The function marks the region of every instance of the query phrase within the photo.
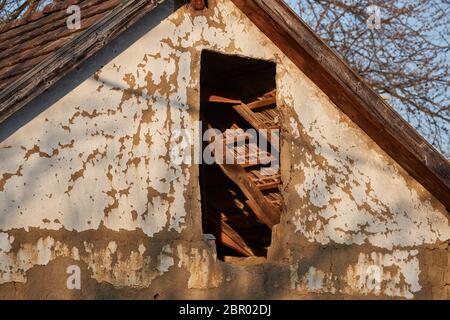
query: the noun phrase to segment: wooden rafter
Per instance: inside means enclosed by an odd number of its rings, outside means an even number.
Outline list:
[[[248,108],[252,110],[268,106],[276,104],[276,97],[271,97],[264,99],[255,101],[251,103],[247,104]],[[239,101],[238,103],[240,103]]]
[[[229,98],[221,96],[215,95],[211,95],[208,100],[210,102],[220,103],[235,104],[240,104],[241,102],[241,100]]]
[[[222,151],[223,160],[230,159],[234,159],[234,164],[222,164],[227,162],[223,161],[216,162],[227,177],[237,185],[248,199],[246,203],[258,218],[270,228],[279,223],[281,212],[281,203],[265,196],[261,191],[270,190],[278,190],[278,187],[281,183],[281,177],[278,172],[268,176],[263,175],[259,173],[259,169],[251,170],[247,172],[246,168],[259,166],[263,163],[267,164],[275,160],[271,154],[266,151],[262,151],[255,143],[251,144],[251,137],[245,135],[244,130],[240,129],[236,123],[232,123],[231,128],[222,134],[214,137],[215,146],[223,147]],[[278,128],[275,109],[276,105],[276,91],[272,91],[260,99],[248,104],[242,104],[232,106],[244,120],[261,133],[266,133],[265,139],[276,146],[272,146],[272,150],[278,151],[279,138],[269,137],[267,133],[274,127]],[[236,141],[241,142],[236,145],[233,143]],[[214,155],[220,157],[219,152]],[[209,129],[214,127],[208,124]],[[265,109],[271,105],[271,109]]]
[[[275,206],[267,200],[255,184],[248,178],[247,173],[241,166],[230,164],[219,164],[219,166],[225,174],[229,178],[237,185],[248,199],[254,203],[252,209],[256,207],[255,215],[270,228],[279,223],[281,213],[280,209]]]
[[[233,106],[234,110],[240,115],[252,126],[259,131],[272,146],[273,150],[279,153],[279,137],[276,135],[268,134],[274,129],[279,129],[278,125],[272,122],[264,122],[259,119],[256,115],[254,110],[250,109],[247,104],[241,104]]]
[[[220,241],[226,246],[238,252],[243,255],[248,257],[250,256],[254,256],[254,252],[247,244],[243,238],[223,219],[214,219],[214,216],[210,215],[205,215],[208,222],[214,226],[217,235]]]
[[[248,173],[249,179],[257,186],[259,190],[269,190],[278,188],[281,183],[281,174],[277,173],[273,175],[261,175],[258,170],[253,170]]]

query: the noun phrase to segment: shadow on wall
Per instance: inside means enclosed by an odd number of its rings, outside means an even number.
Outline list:
[[[168,0],[163,3],[150,12],[141,19],[117,38],[112,41],[93,56],[88,59],[46,91],[40,95],[6,120],[0,126],[0,145],[19,130],[52,106],[77,87],[92,76],[100,69],[113,60],[128,48],[179,8],[184,3],[174,0]],[[30,196],[35,190],[39,190],[36,180],[30,180],[25,191],[21,195],[16,194],[13,199],[5,199],[5,203],[16,202],[18,211],[25,207],[32,200]],[[36,177],[49,176],[53,174],[45,163],[38,161],[33,167],[28,169],[27,176]],[[3,225],[7,218],[6,211],[0,203],[0,225]],[[118,88],[121,90],[127,89],[120,85],[104,81],[104,85]],[[10,159],[0,157],[1,160],[15,161],[14,157]],[[0,178],[2,178],[2,174],[7,172],[0,172]],[[45,145],[48,141],[40,141]],[[48,134],[47,139],[52,139]],[[77,219],[75,214],[72,219]]]
[[[88,59],[49,89],[29,103],[2,123],[0,129],[0,143],[4,141],[19,129],[62,98],[67,94],[94,74],[98,70],[111,61],[158,24],[179,8],[184,2],[177,0],[165,1],[124,32],[117,38],[112,41],[93,56]]]

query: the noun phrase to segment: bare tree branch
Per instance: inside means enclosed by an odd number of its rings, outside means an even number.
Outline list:
[[[332,47],[336,49],[360,75],[364,77],[375,90],[388,97],[391,104],[438,149],[446,156],[450,158],[450,109],[449,102],[450,20],[450,5],[448,0],[286,0],[315,31]],[[368,10],[370,6],[377,6],[380,10],[380,26],[376,29],[369,29],[367,22],[372,13]]]

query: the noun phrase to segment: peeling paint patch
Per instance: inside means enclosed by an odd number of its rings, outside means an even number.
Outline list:
[[[407,247],[430,244],[450,239],[450,225],[444,209],[430,194],[389,157],[355,125],[321,92],[313,89],[314,85],[297,69],[286,64],[279,95],[284,105],[292,106],[294,115],[289,118],[291,140],[292,162],[291,166],[297,170],[290,172],[290,179],[295,182],[288,191],[298,195],[296,207],[293,211],[292,219],[298,233],[306,237],[310,242],[348,244],[369,244],[382,248]]]
[[[299,274],[299,265],[292,265],[290,269],[291,275],[290,281],[292,289],[305,292],[340,294],[346,294],[355,296],[366,295],[397,297],[410,299],[414,298],[414,294],[418,293],[422,288],[419,282],[419,278],[420,270],[417,250],[395,250],[391,253],[387,253],[373,252],[369,254],[359,253],[357,264],[349,264],[345,271],[339,274],[332,271],[318,269],[312,265],[305,274]]]
[[[211,256],[211,253],[205,249],[192,248],[190,251],[186,252],[182,246],[178,246],[177,251],[179,259],[178,268],[183,266],[188,269],[190,276],[188,282],[188,288],[205,289],[218,287],[222,281],[222,273],[217,272],[218,268],[216,262],[216,256]]]
[[[5,233],[0,233],[0,284],[13,281],[21,283],[27,283],[27,271],[38,265],[43,266],[56,259],[63,257],[70,258],[76,261],[84,262],[92,273],[91,277],[100,283],[105,282],[109,283],[116,287],[148,288],[152,281],[168,272],[173,268],[186,268],[189,274],[187,286],[190,288],[205,289],[219,286],[222,280],[221,273],[217,272],[216,257],[206,249],[188,247],[183,244],[165,245],[154,258],[146,253],[147,249],[144,244],[140,243],[126,252],[118,247],[116,241],[111,241],[104,247],[96,246],[92,243],[85,241],[81,247],[69,245],[59,241],[51,237],[39,238],[36,243],[22,243],[16,252],[11,252],[11,245],[15,238]]]

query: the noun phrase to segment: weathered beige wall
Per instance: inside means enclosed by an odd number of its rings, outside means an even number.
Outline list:
[[[229,0],[209,0],[210,8],[200,14],[193,14],[182,7],[92,76],[0,144],[0,298],[228,298],[450,298],[449,219],[443,206],[379,148],[357,127],[256,28]],[[174,129],[182,128],[194,131],[199,109],[200,56],[202,48],[274,61],[277,65],[278,104],[282,112],[282,157],[283,191],[286,205],[281,222],[274,230],[272,246],[265,264],[243,266],[229,265],[216,260],[214,245],[202,240],[198,169],[195,165],[174,165],[170,160]],[[82,291],[66,289],[66,266],[78,264],[82,271]],[[381,274],[379,287],[375,282],[377,272]]]

